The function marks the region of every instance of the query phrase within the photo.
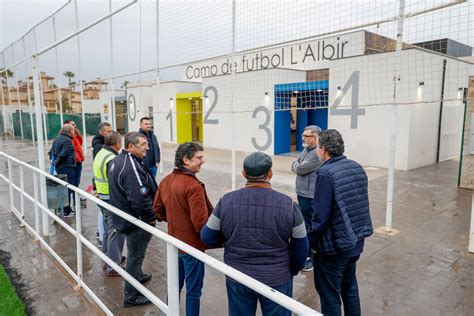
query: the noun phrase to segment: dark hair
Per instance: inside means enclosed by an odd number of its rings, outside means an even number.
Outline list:
[[[344,152],[345,148],[344,147],[344,142],[341,135],[337,130],[333,129],[328,129],[330,130],[323,131],[319,133],[318,140],[319,148],[324,148],[327,153],[328,153],[330,157],[334,157],[341,156]]]
[[[129,132],[125,137],[125,149],[128,149],[128,145],[130,144],[137,145],[139,142],[139,138],[143,138],[147,139],[145,135],[141,133],[137,132]]]
[[[75,125],[76,124],[72,119],[68,119],[64,121],[63,124],[70,124],[72,121]]]
[[[185,142],[187,143],[180,144],[177,149],[175,155],[175,167],[180,169],[184,167],[184,163],[183,160],[184,158],[191,159],[197,152],[202,151],[203,151],[203,147],[198,143],[194,142]]]
[[[100,124],[99,122],[98,129],[99,133],[103,131],[105,127],[111,126],[111,124],[107,122],[101,122]]]
[[[143,117],[140,119],[140,124],[143,122],[141,121],[148,120],[150,121],[150,118],[148,117]]]
[[[122,138],[121,140],[121,135],[117,132],[115,131],[113,131],[111,132],[105,136],[105,142],[104,140],[105,145],[109,146],[113,146],[119,143],[121,144]]]

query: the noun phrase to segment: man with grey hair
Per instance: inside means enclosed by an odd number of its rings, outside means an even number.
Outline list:
[[[111,161],[110,167],[108,171],[110,204],[118,208],[132,216],[139,219],[144,222],[154,226],[156,222],[156,218],[152,208],[154,199],[157,189],[157,184],[154,178],[148,169],[144,165],[142,161],[148,150],[148,144],[146,136],[137,132],[130,132],[125,137],[125,149],[120,152],[115,159]],[[112,214],[112,220],[114,228],[119,232],[124,234],[126,239],[128,254],[126,270],[129,274],[142,284],[149,281],[152,277],[150,273],[143,273],[142,266],[148,244],[152,236],[151,234],[125,219],[115,214]],[[131,307],[139,305],[146,305],[152,303],[129,283],[125,281],[124,295],[124,299],[123,303],[124,307]]]
[[[316,179],[316,171],[322,164],[315,152],[317,141],[317,136],[321,131],[320,127],[314,125],[310,125],[304,128],[302,136],[302,144],[304,148],[297,159],[292,164],[292,170],[296,175],[296,192],[298,201],[305,223],[307,231],[310,227],[313,216],[313,209],[312,204],[314,195]],[[311,258],[311,251],[309,251],[307,256],[306,263],[302,271],[307,272],[313,270],[313,264]]]

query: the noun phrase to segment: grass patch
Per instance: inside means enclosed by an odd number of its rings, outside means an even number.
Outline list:
[[[0,265],[0,315],[17,316],[26,315],[25,306],[18,297],[13,286],[12,285],[5,271],[4,266]]]

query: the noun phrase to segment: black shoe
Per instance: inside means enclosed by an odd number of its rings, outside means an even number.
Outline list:
[[[140,295],[130,300],[125,300],[123,304],[123,307],[127,308],[137,306],[143,305],[147,305],[152,304],[152,302],[144,296]]]
[[[140,281],[138,281],[142,284],[145,284],[146,283],[152,279],[152,274],[150,273],[142,273],[141,278],[140,276]]]

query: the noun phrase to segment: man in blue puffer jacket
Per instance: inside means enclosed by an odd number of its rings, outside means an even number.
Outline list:
[[[345,315],[361,315],[361,310],[356,275],[356,263],[363,250],[364,244],[364,239],[373,233],[372,223],[369,210],[368,187],[367,175],[361,165],[354,161],[347,159],[344,155],[344,142],[339,132],[335,130],[329,130],[319,133],[316,153],[323,164],[318,171],[313,204],[314,214],[308,238],[314,253],[314,280],[316,289],[320,296],[322,314],[327,315],[341,315],[341,297],[344,304]]]

